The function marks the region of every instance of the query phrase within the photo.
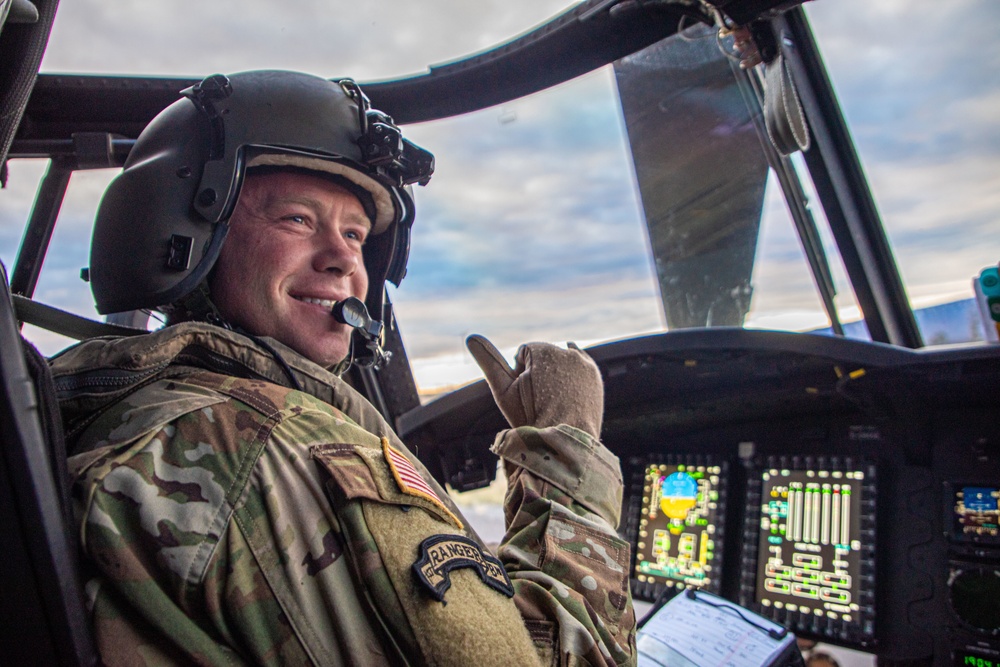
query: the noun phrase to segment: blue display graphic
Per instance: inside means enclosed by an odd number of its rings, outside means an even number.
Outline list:
[[[1000,510],[997,505],[1000,500],[1000,490],[996,487],[974,486],[963,486],[955,493],[954,508],[954,531],[960,539],[975,541],[993,542],[1000,538]]]

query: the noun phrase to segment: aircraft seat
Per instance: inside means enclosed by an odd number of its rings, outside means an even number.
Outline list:
[[[38,664],[68,666],[99,665],[85,610],[76,544],[73,534],[68,497],[68,477],[65,448],[52,379],[44,358],[20,335],[5,267],[0,263],[4,289],[0,299],[0,372],[5,400],[0,401],[0,537],[4,552],[0,562],[0,618],[4,619],[0,633],[0,665]]]

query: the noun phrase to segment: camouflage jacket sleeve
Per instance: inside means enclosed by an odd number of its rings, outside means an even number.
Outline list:
[[[499,433],[492,449],[503,459],[509,485],[505,500],[506,533],[498,553],[517,591],[514,599],[534,638],[548,636],[561,664],[635,664],[635,617],[629,590],[630,548],[616,533],[622,499],[622,480],[618,459],[588,433],[563,424],[548,428],[520,427]]]

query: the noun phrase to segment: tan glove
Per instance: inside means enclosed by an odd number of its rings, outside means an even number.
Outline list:
[[[599,440],[603,417],[603,383],[597,364],[573,343],[569,343],[570,349],[563,349],[547,343],[528,343],[519,348],[516,358],[516,367],[511,369],[496,347],[481,335],[471,335],[466,340],[467,347],[482,370],[497,404],[503,414],[512,427],[531,426],[540,428],[566,424],[582,430]]]

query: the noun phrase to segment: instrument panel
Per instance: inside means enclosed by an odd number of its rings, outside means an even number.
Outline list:
[[[1000,348],[985,346],[915,351],[892,346],[816,335],[727,329],[679,331],[589,348],[605,379],[606,405],[602,441],[620,457],[626,486],[620,533],[633,544],[633,598],[646,601],[694,587],[716,593],[785,625],[801,636],[874,653],[883,661],[935,665],[1000,663],[1000,405],[994,388],[1000,386]],[[457,489],[496,464],[481,454],[504,423],[484,383],[477,383],[404,415],[399,429],[434,473]]]

